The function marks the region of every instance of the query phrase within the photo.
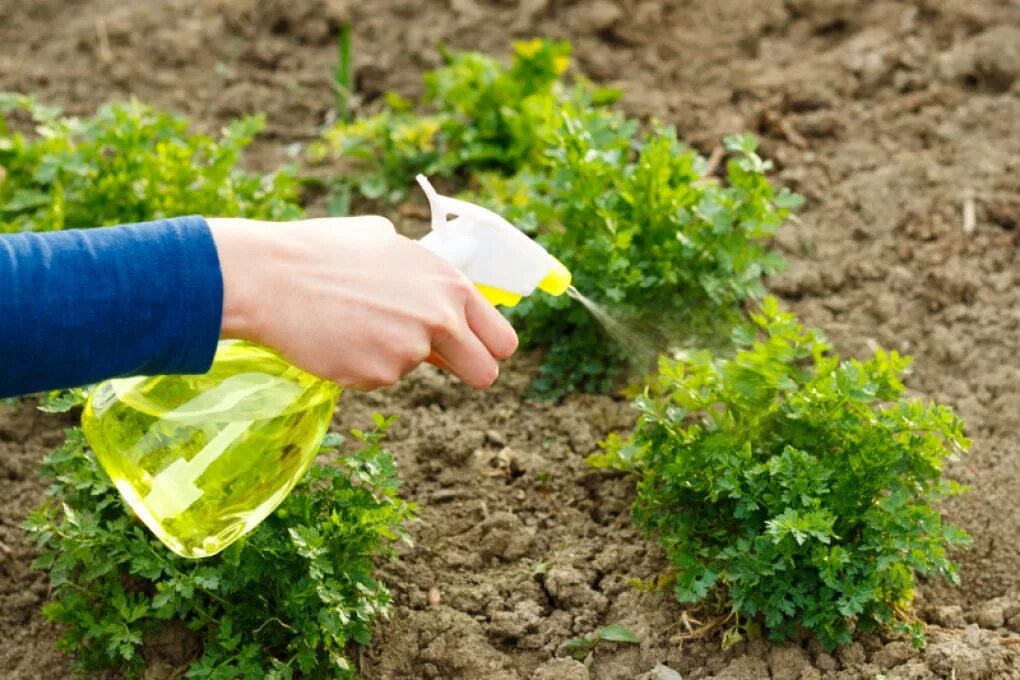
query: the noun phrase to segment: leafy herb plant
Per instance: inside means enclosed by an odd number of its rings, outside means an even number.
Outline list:
[[[432,176],[466,175],[482,170],[497,170],[509,175],[540,154],[545,131],[558,125],[557,110],[568,101],[590,106],[605,105],[619,96],[615,90],[594,87],[582,79],[570,86],[562,78],[569,64],[570,44],[563,42],[537,40],[515,43],[512,62],[505,66],[499,59],[477,52],[444,53],[445,65],[424,75],[425,95],[415,103],[390,93],[383,109],[375,115],[340,122],[309,150],[313,162],[330,157],[345,159],[350,165],[344,183],[365,197],[393,201],[401,198],[416,173]]]
[[[328,465],[315,463],[284,503],[254,531],[214,557],[198,561],[177,557],[158,542],[132,515],[86,445],[79,429],[68,430],[66,443],[47,457],[42,474],[52,480],[49,502],[25,521],[41,552],[34,566],[49,572],[53,599],[43,612],[65,628],[58,646],[73,654],[79,671],[118,667],[135,676],[143,671],[143,639],[169,625],[186,625],[201,645],[201,653],[186,670],[187,678],[356,678],[347,653],[350,644],[368,644],[375,618],[387,614],[392,600],[386,586],[374,578],[374,559],[391,555],[393,541],[407,538],[401,524],[413,515],[413,507],[399,498],[394,460],[380,443],[390,420],[376,417],[377,428],[369,432],[352,431],[360,445]],[[338,447],[341,437],[330,434],[323,447]]]
[[[241,170],[242,153],[265,124],[261,117],[241,118],[226,126],[219,140],[192,132],[186,119],[159,112],[138,102],[105,105],[94,116],[82,119],[62,116],[59,109],[41,105],[28,96],[0,92],[0,232],[43,231],[113,225],[188,214],[247,217],[265,219],[288,219],[302,215],[297,200],[298,183],[291,168],[264,177]],[[14,114],[34,125],[34,133],[26,136],[11,129]]]
[[[741,348],[731,360],[696,352],[677,360],[661,360],[658,383],[635,402],[641,414],[637,430],[628,438],[611,437],[591,462],[636,473],[638,480],[634,520],[661,544],[673,566],[671,579],[677,600],[687,604],[723,597],[738,619],[762,620],[775,642],[791,637],[801,627],[811,630],[828,647],[849,642],[855,632],[891,626],[911,633],[919,645],[923,640],[922,626],[910,617],[915,574],[940,575],[956,583],[957,569],[947,556],[947,548],[970,541],[963,531],[944,522],[931,503],[962,488],[941,478],[946,460],[969,447],[962,421],[947,407],[905,398],[901,379],[911,360],[879,349],[869,361],[841,361],[819,332],[802,327],[791,314],[780,311],[774,299],[766,297],[761,313],[752,315],[754,328],[737,334]]]
[[[660,329],[647,344],[659,343],[675,329],[685,328],[685,341],[704,342],[739,318],[742,301],[763,294],[762,279],[780,266],[778,257],[767,252],[767,239],[800,202],[800,196],[774,189],[766,177],[771,165],[759,157],[752,136],[734,136],[725,141],[731,156],[722,183],[712,176],[706,160],[663,126],[641,133],[641,125],[608,107],[620,93],[598,88],[582,78],[565,79],[571,49],[565,42],[531,41],[516,44],[510,65],[474,52],[447,55],[447,65],[425,75],[426,95],[416,104],[393,97],[381,113],[335,126],[313,152],[320,157],[332,154],[352,161],[346,182],[371,199],[397,200],[416,172],[458,177],[474,187],[467,199],[486,204],[537,238],[572,271],[578,290],[625,319],[652,320]],[[536,294],[513,312],[524,346],[545,348],[547,355],[535,389],[544,396],[559,397],[572,390],[608,391],[638,356],[608,339],[589,312],[573,301]]]
[[[509,179],[488,176],[477,196],[514,223],[537,234],[539,241],[568,267],[579,290],[618,317],[645,322],[645,342],[655,347],[678,341],[704,347],[742,317],[742,302],[764,294],[763,278],[780,268],[783,260],[767,250],[767,240],[802,200],[798,195],[775,190],[765,175],[771,165],[757,155],[755,138],[736,135],[725,140],[731,154],[724,183],[705,176],[706,159],[677,139],[674,129],[662,128],[638,135],[636,123],[603,111],[565,111],[562,124],[549,139],[543,159]],[[607,391],[631,362],[649,357],[628,355],[640,349],[619,344],[607,337],[594,316],[571,299],[535,295],[513,310],[525,346],[547,348],[537,391],[554,397],[570,390]]]

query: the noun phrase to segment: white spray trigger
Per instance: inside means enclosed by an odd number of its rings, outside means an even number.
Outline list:
[[[417,180],[430,202],[432,231],[418,242],[464,272],[494,303],[512,305],[522,297],[529,295],[538,287],[556,295],[564,293],[570,282],[569,272],[541,246],[499,215],[483,207],[458,199],[438,194],[423,175],[418,175]]]

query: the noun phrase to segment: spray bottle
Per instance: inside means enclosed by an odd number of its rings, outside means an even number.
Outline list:
[[[90,393],[81,420],[87,441],[131,508],[158,538],[177,555],[195,559],[216,554],[254,528],[279,505],[307,470],[331,421],[342,388],[291,365],[273,350],[243,341],[221,341],[210,370],[207,374],[122,378],[101,383]],[[485,208],[437,193],[423,176],[417,177],[431,207],[431,231],[419,243],[464,272],[493,305],[513,306],[537,288],[554,295],[563,294],[570,285],[570,273],[553,256],[507,221]]]

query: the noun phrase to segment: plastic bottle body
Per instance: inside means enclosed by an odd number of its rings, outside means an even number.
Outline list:
[[[203,375],[182,375],[116,379],[101,384],[91,393],[82,418],[84,433],[96,456],[136,514],[175,553],[191,559],[215,554],[259,524],[279,505],[308,468],[330,423],[341,389],[336,385],[301,371],[267,348],[243,342],[221,341],[211,371]]]
[[[161,541],[180,556],[198,558],[215,554],[254,528],[279,505],[308,468],[331,421],[341,388],[300,370],[269,349],[244,342],[221,342],[211,369],[207,374],[130,378],[107,381],[94,388],[81,419],[87,441],[129,505]],[[465,273],[493,305],[513,306],[537,288],[554,295],[562,294],[570,284],[570,274],[564,266],[506,220],[482,207],[438,194],[423,176],[417,177],[432,208],[432,232],[419,243]]]

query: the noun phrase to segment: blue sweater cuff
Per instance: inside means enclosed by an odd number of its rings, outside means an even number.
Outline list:
[[[217,252],[207,223],[202,217],[190,216],[116,227],[0,236],[0,397],[81,385],[116,376],[206,372],[210,366],[219,337],[222,318],[223,284]]]

